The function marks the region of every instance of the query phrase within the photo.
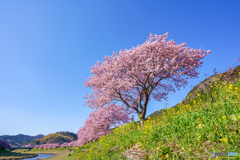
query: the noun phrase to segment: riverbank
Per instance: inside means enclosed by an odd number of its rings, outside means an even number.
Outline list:
[[[11,151],[9,151],[1,149],[0,152],[0,160],[12,160],[23,159],[37,157],[38,155],[34,153],[26,153],[26,150],[22,149],[22,151],[17,150]]]
[[[55,156],[47,158],[45,159],[50,160],[61,160],[68,156],[71,152],[69,152],[69,150],[65,148],[58,148],[54,149],[49,149],[45,150],[43,149],[39,150],[37,149],[33,149],[29,151],[28,151],[24,153],[39,154],[55,154]]]
[[[29,151],[24,149],[20,149],[9,152],[11,151],[8,151],[0,152],[0,160],[12,160],[23,159],[37,157],[39,153],[40,154],[52,154],[56,155],[45,159],[50,160],[61,160],[67,157],[72,152],[69,152],[69,150],[64,148],[64,149],[58,148],[56,149],[50,149],[46,150],[42,149],[43,150],[33,149]]]

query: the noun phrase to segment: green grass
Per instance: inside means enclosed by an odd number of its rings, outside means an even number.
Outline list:
[[[212,93],[207,92],[204,94],[203,92],[199,92],[197,97],[188,101],[187,105],[182,106],[182,104],[175,109],[169,108],[162,114],[149,119],[145,121],[143,126],[139,125],[139,122],[125,124],[125,131],[122,126],[113,130],[111,134],[99,138],[98,140],[80,147],[73,147],[76,151],[64,159],[106,160],[115,159],[127,159],[123,153],[134,146],[138,146],[139,148],[138,152],[142,150],[146,151],[142,159],[183,159],[211,159],[210,152],[236,152],[240,153],[240,98],[239,94],[240,90],[240,80],[233,85],[231,83],[227,85],[218,80],[211,87]],[[222,159],[240,159],[239,155],[236,157],[219,157]]]
[[[8,153],[11,152],[5,149],[0,149],[0,153]]]
[[[113,130],[113,133],[99,138],[98,140],[80,147],[75,147],[76,150],[67,159],[87,159],[91,160],[120,159],[128,159],[122,153],[136,145],[142,150],[146,151],[143,159],[164,159],[168,157],[170,159],[210,159],[210,152],[236,152],[240,153],[240,98],[239,94],[240,90],[240,80],[233,85],[231,83],[227,85],[218,81],[214,83],[211,89],[213,92],[206,92],[204,95],[201,91],[196,98],[189,101],[186,106],[179,106],[177,110],[168,108],[167,111],[160,115],[149,119],[145,121],[143,126],[139,125],[139,122],[125,124],[125,131],[122,126]],[[236,157],[225,157],[225,159],[240,159],[239,155]],[[114,146],[116,148],[111,150]]]

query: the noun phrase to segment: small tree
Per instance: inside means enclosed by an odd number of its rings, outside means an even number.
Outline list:
[[[93,94],[86,94],[85,98],[91,100],[86,100],[84,105],[89,104],[86,106],[93,108],[100,108],[107,104],[110,104],[118,102],[122,102],[125,107],[133,109],[138,115],[142,122],[145,118],[148,103],[152,98],[158,101],[162,99],[166,100],[170,91],[174,91],[173,85],[160,83],[164,79],[175,83],[178,91],[180,87],[188,84],[187,78],[180,78],[185,75],[191,78],[196,77],[199,73],[195,71],[203,62],[199,61],[211,52],[209,49],[206,55],[202,54],[207,51],[201,51],[202,48],[194,50],[192,48],[186,47],[186,43],[178,45],[172,40],[167,42],[165,40],[167,37],[168,33],[162,35],[154,35],[150,34],[149,39],[142,45],[130,50],[121,50],[119,55],[113,52],[112,57],[105,56],[105,60],[102,64],[100,61],[93,67],[91,71],[94,75],[90,77],[84,84],[85,87],[93,87]],[[153,38],[156,41],[152,42]]]
[[[4,149],[11,148],[11,144],[3,140],[0,140],[0,149]]]
[[[121,124],[121,122],[126,123],[130,121],[130,120],[134,120],[134,115],[130,118],[127,116],[133,112],[128,110],[128,111],[123,107],[119,105],[113,105],[113,104],[102,108],[98,110],[94,110],[93,112],[89,114],[89,118],[85,121],[85,125],[79,129],[78,134],[78,140],[77,144],[80,146],[97,139],[101,136],[108,134],[110,134],[111,130],[110,127],[114,126],[118,123],[119,124]]]

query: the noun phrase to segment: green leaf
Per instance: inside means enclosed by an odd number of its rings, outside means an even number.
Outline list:
[[[230,116],[231,120],[236,121],[237,121],[237,117],[233,114]]]

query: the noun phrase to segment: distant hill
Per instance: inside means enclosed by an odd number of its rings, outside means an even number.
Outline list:
[[[32,141],[36,139],[44,137],[45,136],[41,134],[34,136],[25,135],[21,134],[19,134],[15,136],[5,135],[0,136],[0,140],[2,140],[6,141],[12,145],[13,146],[22,146],[28,144]]]
[[[77,135],[71,132],[57,132],[55,133],[49,134],[41,138],[33,140],[33,141],[29,143],[34,146],[35,145],[37,145],[49,143],[57,143],[61,144],[65,142],[69,142],[77,140]]]

